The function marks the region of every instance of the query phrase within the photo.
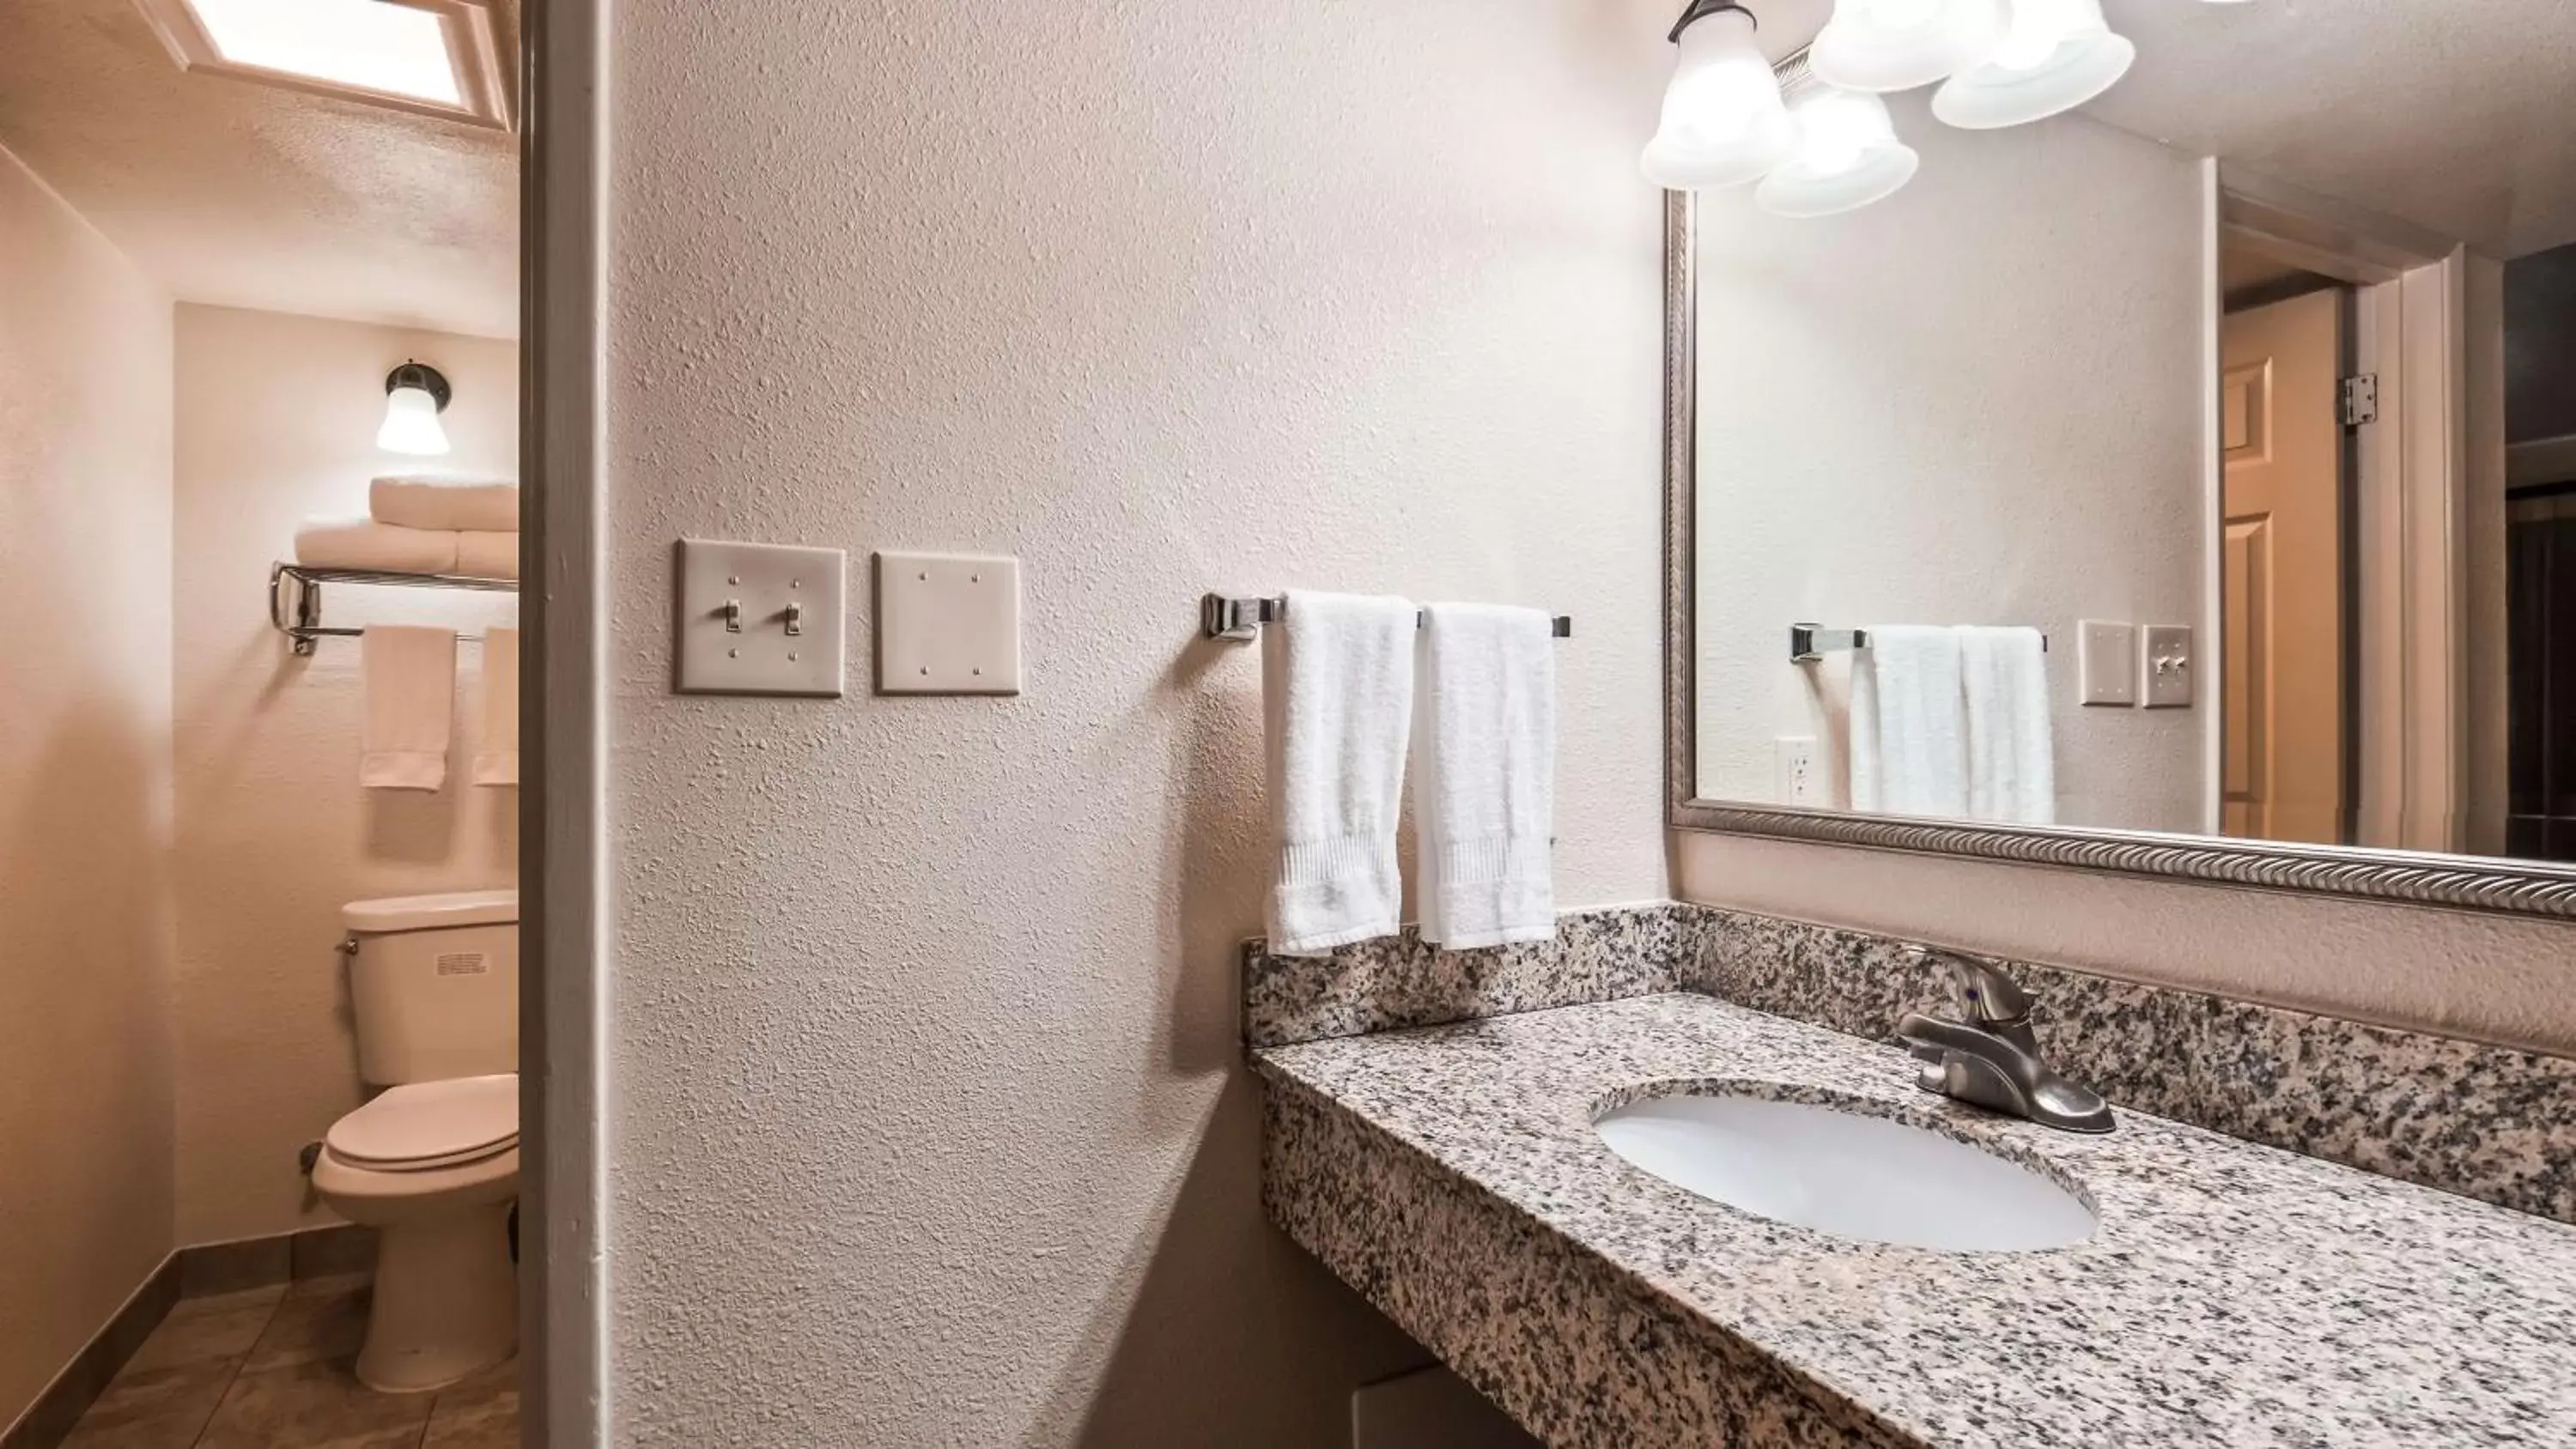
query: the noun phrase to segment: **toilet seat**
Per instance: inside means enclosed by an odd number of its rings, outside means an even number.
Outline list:
[[[518,1079],[514,1073],[395,1085],[335,1122],[324,1138],[329,1154],[347,1166],[375,1172],[426,1172],[478,1163],[515,1149],[518,1143]]]

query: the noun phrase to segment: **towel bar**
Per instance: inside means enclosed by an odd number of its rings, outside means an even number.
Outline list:
[[[1866,629],[1830,630],[1815,623],[1794,623],[1789,628],[1790,663],[1803,665],[1822,662],[1824,653],[1867,649],[1871,647]],[[2049,649],[2048,636],[2041,634],[2043,653]]]
[[[1260,625],[1278,622],[1284,617],[1285,597],[1261,597],[1241,598],[1209,593],[1202,600],[1202,631],[1206,638],[1245,641],[1257,639]],[[1552,636],[1560,639],[1571,638],[1572,617],[1560,615],[1552,619]],[[1417,613],[1417,625],[1423,617]]]

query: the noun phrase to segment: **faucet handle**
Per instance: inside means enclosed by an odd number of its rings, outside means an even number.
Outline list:
[[[2029,995],[2005,974],[1993,959],[1919,944],[1908,948],[1908,955],[1919,962],[1941,966],[1947,974],[1955,1004],[1965,1020],[1988,1025],[2008,1025],[2026,1021],[2032,1008]]]

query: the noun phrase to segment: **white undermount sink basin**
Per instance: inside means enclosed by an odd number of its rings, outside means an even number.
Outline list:
[[[1596,1119],[1596,1129],[1610,1148],[1634,1166],[1686,1190],[1759,1216],[1852,1240],[1957,1252],[2036,1251],[2087,1241],[2097,1224],[2091,1209],[2075,1194],[2035,1171],[1936,1131],[1834,1107],[1744,1095],[1714,1093],[1652,1097],[1614,1108]]]

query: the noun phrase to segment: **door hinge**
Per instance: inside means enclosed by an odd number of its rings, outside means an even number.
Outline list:
[[[2345,377],[2341,383],[2341,421],[2344,426],[2353,427],[2376,422],[2379,416],[2378,381],[2376,373]]]

